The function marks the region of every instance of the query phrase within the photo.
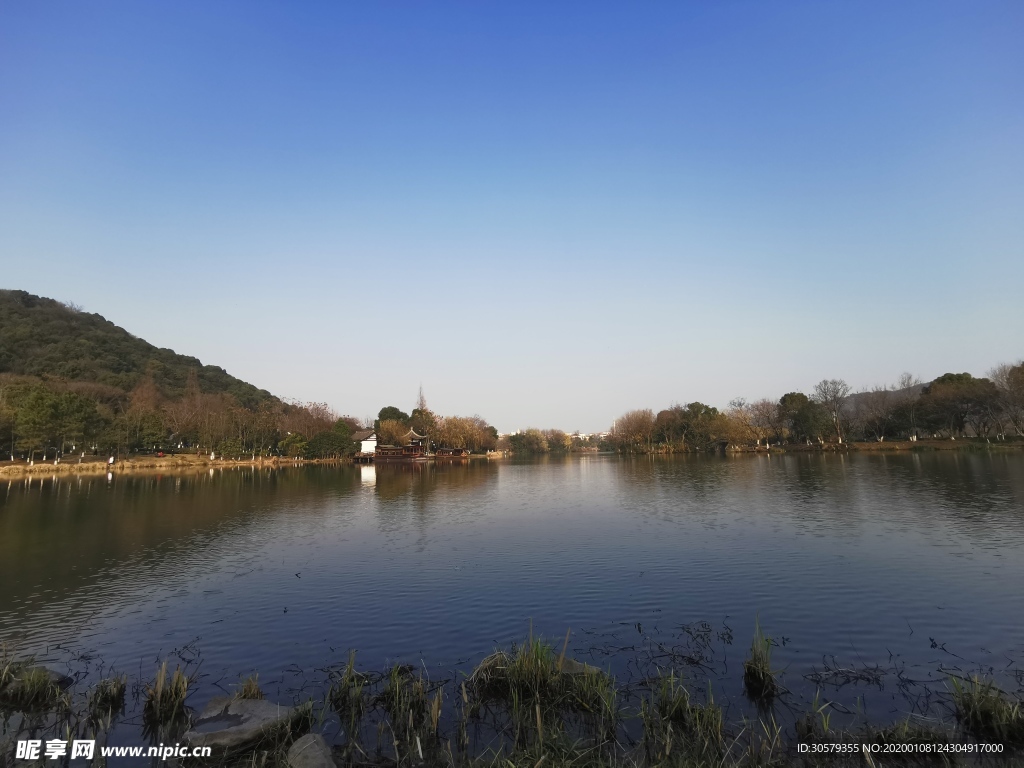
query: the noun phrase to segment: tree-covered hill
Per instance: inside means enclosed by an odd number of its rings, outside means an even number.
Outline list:
[[[254,408],[264,401],[274,399],[270,393],[234,377],[219,367],[201,364],[199,360],[151,345],[97,314],[86,313],[73,306],[17,290],[0,290],[0,372],[50,379],[95,383],[130,392],[149,374],[164,398],[175,399],[184,395],[190,374],[197,376],[200,389],[206,394],[229,394],[244,407]]]
[[[354,450],[349,435],[358,422],[350,417],[341,418],[324,403],[287,403],[200,360],[155,347],[96,314],[85,313],[75,306],[13,290],[0,290],[0,454],[12,460],[59,457],[68,453],[126,453],[166,450],[212,451],[228,457],[282,455],[324,458],[341,456]]]

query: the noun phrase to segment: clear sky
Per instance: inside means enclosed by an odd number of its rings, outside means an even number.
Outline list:
[[[715,405],[809,389],[821,378],[844,377],[856,388],[891,382],[905,369],[927,379],[950,370],[977,373],[1024,355],[1024,2],[1006,2],[402,2],[0,2],[0,286],[76,302],[158,345],[196,356],[283,397],[327,401],[341,412],[365,417],[388,403],[411,409],[421,383],[432,408],[444,414],[482,415],[504,431],[529,426],[599,431],[624,410],[700,400]]]

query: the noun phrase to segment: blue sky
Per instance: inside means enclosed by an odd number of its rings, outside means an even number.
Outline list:
[[[432,407],[445,414],[481,414],[503,430],[534,426],[597,431],[626,409],[700,400],[714,405],[808,389],[821,378],[843,377],[857,388],[892,382],[906,369],[928,380],[948,370],[974,372],[1024,357],[1024,6],[1018,2],[391,3],[0,2],[0,286],[74,301],[158,345],[192,355],[283,396],[324,402],[361,417],[389,403],[411,408],[421,382]]]

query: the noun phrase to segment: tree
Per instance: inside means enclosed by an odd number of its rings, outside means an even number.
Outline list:
[[[403,421],[396,419],[385,419],[379,420],[376,431],[379,445],[387,445],[400,446],[405,444],[405,438],[409,432],[409,428]]]
[[[763,437],[755,427],[752,416],[751,407],[744,398],[734,398],[729,404],[727,415],[733,422],[737,431],[736,440],[743,443],[754,443],[758,445]]]
[[[300,433],[288,433],[281,441],[279,445],[279,449],[282,455],[295,458],[302,457],[306,454],[307,440]]]
[[[716,408],[699,402],[689,403],[681,412],[681,422],[684,442],[689,448],[700,451],[707,450],[717,443],[722,427],[721,415]]]
[[[1020,362],[1015,365],[1003,364],[995,367],[989,374],[999,393],[999,404],[1003,420],[1012,425],[1017,436],[1024,435],[1024,362]]]
[[[340,418],[331,430],[317,433],[309,440],[304,449],[303,454],[305,458],[312,459],[340,458],[355,452],[355,446],[351,438],[351,431],[348,424]]]
[[[963,435],[969,424],[976,436],[985,436],[992,425],[992,411],[999,399],[999,391],[993,382],[985,378],[976,378],[968,373],[946,373],[933,381],[922,390],[920,401],[920,410],[923,421],[936,432],[944,432],[951,436]]]
[[[59,438],[61,453],[65,450],[66,444],[70,443],[76,447],[97,434],[101,425],[101,420],[94,403],[87,398],[72,392],[64,392],[58,396],[56,406],[56,427]]]
[[[756,436],[758,446],[763,438],[767,446],[769,438],[773,436],[778,440],[782,439],[785,428],[781,414],[779,404],[767,399],[761,399],[749,405],[749,419],[752,430]]]
[[[843,443],[843,410],[850,391],[849,385],[843,379],[834,379],[830,380],[823,380],[816,385],[813,399],[824,408],[831,422],[839,443]]]
[[[821,436],[827,427],[827,416],[821,406],[806,395],[798,392],[793,392],[783,395],[779,402],[779,415],[784,428],[788,431],[790,440],[801,441],[821,440]]]
[[[422,409],[418,407],[412,411],[409,420],[409,425],[416,433],[427,437],[436,440],[436,433],[438,426],[438,418],[433,412],[426,408]]]
[[[922,381],[908,372],[901,375],[894,388],[892,396],[895,403],[894,420],[896,429],[916,439],[918,431],[918,407],[922,385]]]
[[[477,414],[469,418],[475,428],[474,441],[473,450],[480,450],[484,451],[496,449],[498,440],[498,430]]]
[[[468,448],[473,437],[474,427],[469,420],[455,416],[439,418],[434,434],[434,440],[439,447],[450,448]]]
[[[572,445],[572,437],[561,430],[555,429],[543,430],[544,437],[547,442],[549,451],[560,453],[567,453],[571,451]]]
[[[685,446],[683,439],[685,431],[683,409],[680,405],[674,404],[669,408],[658,412],[655,417],[654,430],[654,441],[671,449],[677,446],[681,448]]]
[[[871,391],[859,395],[858,406],[864,431],[879,442],[883,441],[890,429],[897,411],[898,403],[893,391],[885,386],[874,386]]]
[[[54,444],[58,417],[58,400],[54,393],[42,386],[35,386],[28,390],[20,399],[16,414],[18,441],[18,447],[28,451],[30,460],[34,459],[36,451],[43,450],[45,459],[46,450]]]
[[[379,411],[378,417],[374,424],[374,428],[379,430],[382,422],[387,421],[397,421],[406,426],[407,430],[410,420],[410,416],[394,406],[386,406]]]
[[[549,449],[548,443],[540,429],[530,428],[526,430],[509,436],[508,439],[510,449],[513,453],[534,454],[548,453]]]
[[[655,416],[652,410],[648,409],[628,411],[616,420],[611,431],[614,443],[624,450],[651,450],[655,427]]]

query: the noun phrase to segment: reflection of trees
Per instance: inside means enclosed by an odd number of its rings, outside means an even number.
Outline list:
[[[667,491],[685,491],[684,496],[706,499],[714,495],[734,473],[731,465],[736,463],[736,458],[704,454],[651,454],[626,458],[615,464],[621,480],[630,486],[631,493],[641,493],[648,489],[653,489],[660,493]]]
[[[976,539],[996,539],[1003,543],[1007,535],[1024,539],[1024,463],[1020,454],[1007,452],[937,451],[875,457],[875,462],[886,474],[894,512],[898,511],[925,525],[940,522],[953,525],[958,532]]]
[[[189,474],[118,476],[109,482],[102,476],[21,479],[0,484],[0,585],[0,612],[23,604],[27,597],[45,583],[53,598],[95,582],[102,573],[140,555],[173,559],[193,555],[197,540],[210,542],[258,516],[287,507],[291,514],[321,515],[326,507],[336,509],[337,496],[352,493],[361,483],[354,467],[311,467],[279,469],[241,468]]]
[[[721,457],[694,455],[624,457],[609,464],[614,474],[623,514],[651,515],[663,519],[706,519],[738,513],[751,519],[784,518],[797,525],[825,526],[835,535],[856,534],[863,525],[873,523],[931,531],[940,523],[974,539],[1024,535],[1024,462],[1020,453],[945,451],[922,453],[799,453]]]
[[[455,462],[406,462],[380,463],[376,465],[376,491],[379,499],[387,503],[407,498],[421,503],[441,491],[463,492],[467,490],[480,487],[496,479],[498,467],[493,462],[481,460]]]

